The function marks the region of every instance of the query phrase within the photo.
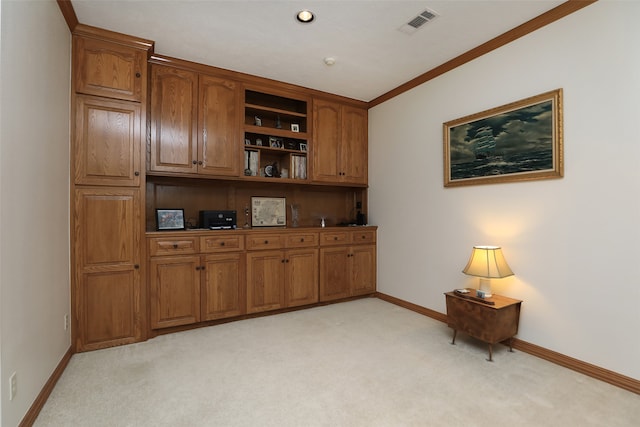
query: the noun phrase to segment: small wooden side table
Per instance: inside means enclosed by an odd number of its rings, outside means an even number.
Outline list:
[[[462,331],[470,336],[485,342],[489,345],[489,356],[488,361],[492,361],[492,345],[508,339],[511,353],[513,336],[517,334],[518,330],[520,310],[522,301],[494,294],[491,298],[478,298],[475,290],[469,289],[469,293],[445,292],[448,323],[449,327],[453,328],[454,332],[451,344],[455,345],[455,339],[458,331]]]

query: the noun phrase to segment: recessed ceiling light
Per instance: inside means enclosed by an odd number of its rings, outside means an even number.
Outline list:
[[[307,10],[303,10],[299,12],[298,12],[296,16],[296,18],[299,22],[304,23],[309,23],[313,21],[315,17],[315,16],[311,11]]]

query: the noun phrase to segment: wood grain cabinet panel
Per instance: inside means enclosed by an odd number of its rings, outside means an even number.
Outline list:
[[[285,275],[285,270],[284,255],[282,251],[256,251],[247,254],[247,312],[252,313],[278,309],[284,307],[285,303],[285,293],[284,289]]]
[[[199,83],[198,128],[198,173],[207,175],[240,176],[240,160],[242,156],[242,146],[239,135],[240,124],[239,85],[232,81],[200,74]]]
[[[245,281],[244,277],[245,265],[245,255],[241,253],[224,253],[204,256],[203,263],[204,269],[202,273],[204,277],[201,282],[201,313],[203,321],[237,316],[245,313]]]
[[[140,105],[136,103],[79,95],[76,98],[76,106],[75,135],[73,148],[74,164],[74,180],[77,185],[127,186],[136,187],[140,186],[142,165],[141,158],[141,139]]]
[[[368,183],[368,170],[367,166],[368,158],[368,114],[366,109],[358,108],[330,101],[315,99],[313,103],[314,144],[313,155],[313,181],[362,185]]]
[[[143,88],[146,83],[147,73],[146,51],[99,39],[74,36],[74,79],[76,92],[93,95],[140,102],[143,95]]]
[[[198,77],[197,73],[171,67],[152,65],[151,105],[151,134],[150,171],[161,171],[191,173],[197,173],[198,167],[197,109],[198,101]]]
[[[318,302],[319,288],[319,261],[318,249],[298,249],[285,251],[285,306],[290,307],[311,304]]]
[[[74,211],[75,235],[73,251],[76,259],[73,298],[75,302],[75,321],[78,329],[76,335],[76,350],[83,351],[139,341],[142,336],[142,320],[140,313],[143,302],[140,273],[141,240],[140,219],[140,194],[138,189],[81,188],[74,192]]]
[[[328,301],[354,296],[370,294],[376,291],[376,231],[368,229],[349,231],[328,231],[320,233],[320,291],[319,300]]]
[[[149,274],[150,280],[150,306],[151,328],[161,328],[195,323],[200,321],[200,256],[173,256],[169,257],[153,258],[150,262]]]

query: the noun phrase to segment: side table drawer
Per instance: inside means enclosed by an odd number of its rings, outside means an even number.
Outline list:
[[[152,256],[171,255],[192,254],[198,252],[197,241],[197,237],[176,237],[175,239],[161,238],[152,238],[148,239],[149,249],[149,255]]]
[[[244,240],[242,235],[234,235],[220,234],[222,235],[210,236],[204,236],[200,237],[200,245],[202,253],[224,252],[233,251],[242,251],[244,248]]]

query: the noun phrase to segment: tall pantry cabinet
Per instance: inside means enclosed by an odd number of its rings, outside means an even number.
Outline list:
[[[153,48],[153,42],[79,24],[73,34],[72,108],[74,120],[72,128],[71,196],[72,270],[72,324],[73,343],[76,351],[86,351],[139,341],[146,337],[146,298],[143,278],[144,258],[142,237],[144,232],[145,138],[147,106],[147,59]]]

